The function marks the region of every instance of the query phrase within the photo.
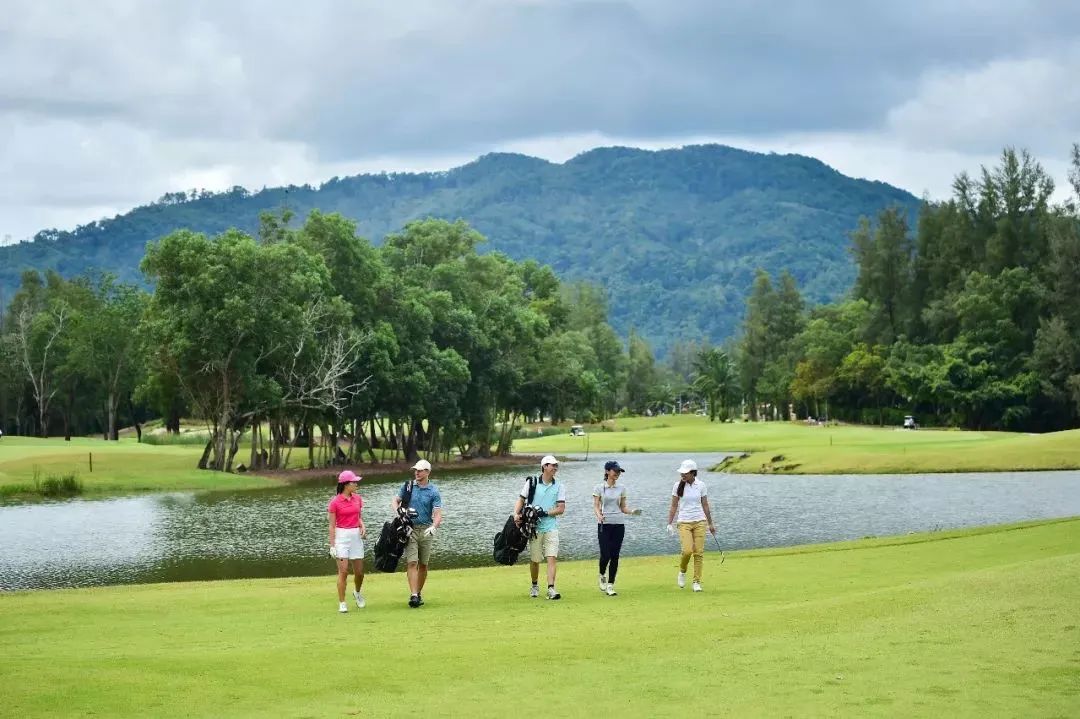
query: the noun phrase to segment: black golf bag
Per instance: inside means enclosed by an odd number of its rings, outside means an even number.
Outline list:
[[[495,534],[493,542],[493,558],[497,563],[505,565],[513,565],[521,552],[526,550],[529,539],[535,536],[537,523],[539,519],[532,505],[537,480],[533,477],[528,477],[529,484],[528,495],[522,513],[522,520],[520,525],[516,524],[512,514],[506,521],[502,530]]]
[[[413,529],[412,519],[417,513],[408,507],[412,494],[413,482],[409,481],[405,486],[398,516],[384,523],[374,549],[375,558],[374,563],[376,570],[384,572],[392,572],[396,571],[400,559],[406,548]]]

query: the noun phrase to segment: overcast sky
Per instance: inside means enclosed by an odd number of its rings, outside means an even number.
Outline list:
[[[1065,189],[1067,151],[1080,134],[1080,1],[964,0],[851,1],[661,0],[293,0],[153,2],[138,0],[4,0],[0,20],[0,241],[25,239],[44,227],[67,229],[153,201],[169,190],[298,184],[367,171],[446,169],[493,150],[518,151],[560,161],[595,146],[617,144],[654,148],[715,141],[760,151],[796,152],[817,157],[849,175],[883,180],[922,196],[946,197],[954,174],[993,163],[1004,145],[1029,148]]]

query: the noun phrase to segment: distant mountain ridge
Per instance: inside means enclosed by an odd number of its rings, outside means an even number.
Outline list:
[[[873,216],[886,206],[902,206],[913,218],[920,201],[908,192],[883,183],[846,177],[818,160],[804,156],[755,153],[719,145],[700,145],[656,152],[615,146],[590,150],[560,164],[519,154],[493,153],[446,172],[373,174],[331,179],[319,187],[268,188],[252,194],[241,188],[191,199],[181,192],[114,218],[63,231],[42,231],[30,242],[0,248],[0,289],[10,298],[23,269],[55,269],[67,277],[89,270],[109,270],[125,280],[141,280],[137,268],[146,244],[180,227],[215,234],[234,226],[254,233],[260,212],[290,208],[300,220],[312,209],[341,213],[357,221],[359,232],[377,243],[410,220],[430,216],[466,220],[488,238],[487,250],[498,250],[516,259],[534,258],[553,267],[564,279],[584,279],[606,286],[611,296],[611,322],[623,334],[633,326],[662,350],[678,339],[721,341],[736,331],[755,269],[792,272],[810,301],[829,301],[847,292],[854,278],[848,236],[861,216]]]

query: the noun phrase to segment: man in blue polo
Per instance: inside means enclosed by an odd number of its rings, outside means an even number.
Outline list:
[[[538,580],[540,563],[546,559],[547,569],[547,598],[554,600],[560,599],[562,595],[555,589],[556,567],[559,546],[558,525],[558,516],[564,513],[566,498],[564,485],[556,481],[555,476],[558,470],[558,461],[554,456],[548,455],[541,460],[542,471],[540,480],[536,486],[532,504],[541,509],[541,518],[537,526],[537,535],[529,541],[530,559],[530,570],[532,582],[530,596],[534,598],[539,596]],[[526,481],[515,504],[514,515],[516,523],[520,524],[522,511],[528,496],[529,485]]]
[[[431,465],[427,460],[420,459],[412,468],[415,480],[408,508],[415,510],[416,515],[413,521],[413,529],[406,548],[407,575],[410,592],[409,607],[416,608],[423,604],[422,593],[426,580],[435,534],[442,521],[441,512],[442,505],[440,492],[436,486],[429,481]],[[403,513],[405,509],[402,504],[407,483],[404,483],[393,499],[392,506],[395,512]]]

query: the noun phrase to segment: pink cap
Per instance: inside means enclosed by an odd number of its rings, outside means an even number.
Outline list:
[[[350,470],[343,470],[338,477],[338,483],[340,484],[352,482],[358,482],[362,480],[362,477],[357,475]]]

